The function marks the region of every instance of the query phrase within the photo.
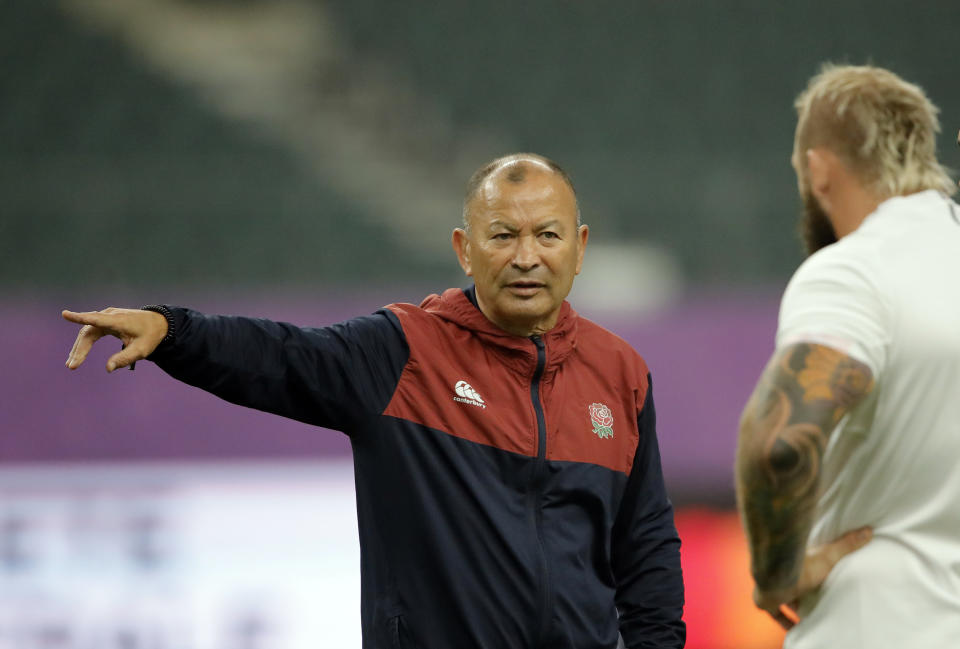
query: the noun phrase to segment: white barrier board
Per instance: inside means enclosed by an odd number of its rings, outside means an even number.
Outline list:
[[[360,647],[359,558],[352,466],[348,460],[274,463],[120,463],[20,466],[0,468],[0,649],[304,649]]]

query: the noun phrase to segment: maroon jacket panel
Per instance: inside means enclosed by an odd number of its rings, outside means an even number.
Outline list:
[[[536,348],[533,341],[504,332],[488,321],[459,289],[450,289],[441,296],[430,296],[418,307],[401,304],[389,306],[400,322],[411,352],[392,399],[383,414],[410,421],[464,439],[532,457],[537,455],[537,421],[530,390],[536,364]],[[580,316],[565,301],[557,325],[543,336],[547,362],[539,385],[547,429],[546,459],[596,464],[629,475],[639,438],[637,418],[648,389],[647,368],[642,358],[623,340]]]

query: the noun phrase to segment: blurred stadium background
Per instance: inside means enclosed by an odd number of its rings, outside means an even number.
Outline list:
[[[4,331],[0,385],[0,649],[280,649],[359,647],[359,574],[349,444],[339,435],[233,407],[168,379],[150,363],[111,376],[102,372],[109,342],[76,374],[62,367],[76,330],[59,319],[59,310],[164,302],[320,325],[465,283],[448,245],[466,178],[483,161],[506,152],[528,150],[554,157],[571,172],[592,231],[585,269],[571,298],[577,309],[624,336],[646,356],[656,380],[662,457],[683,540],[690,649],[772,649],[782,638],[774,624],[752,610],[746,552],[734,511],[731,471],[738,414],[772,346],[779,292],[802,256],[793,229],[798,202],[789,159],[794,121],[792,99],[823,60],[885,65],[923,86],[943,111],[942,160],[960,168],[953,139],[960,122],[956,36],[960,7],[956,1],[674,2],[322,2],[318,0],[2,0],[0,4],[0,310]]]

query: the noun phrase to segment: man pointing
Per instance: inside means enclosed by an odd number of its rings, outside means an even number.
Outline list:
[[[98,337],[119,337],[126,347],[108,359],[109,372],[147,357],[175,378],[237,403],[347,433],[353,446],[360,535],[364,648],[614,648],[621,634],[626,647],[679,648],[684,644],[679,543],[661,473],[650,375],[643,360],[621,339],[576,314],[565,299],[582,264],[589,228],[580,224],[576,198],[567,174],[551,160],[531,154],[516,154],[484,164],[469,181],[464,203],[464,227],[453,232],[453,246],[461,266],[476,286],[429,296],[421,305],[393,304],[373,314],[323,328],[305,328],[264,320],[209,315],[166,305],[88,313],[63,312],[66,319],[83,325],[66,365],[77,369]]]

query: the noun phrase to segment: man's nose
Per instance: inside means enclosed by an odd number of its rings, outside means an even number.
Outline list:
[[[522,270],[530,270],[539,265],[540,258],[536,238],[531,236],[518,236],[513,262],[513,265]]]

